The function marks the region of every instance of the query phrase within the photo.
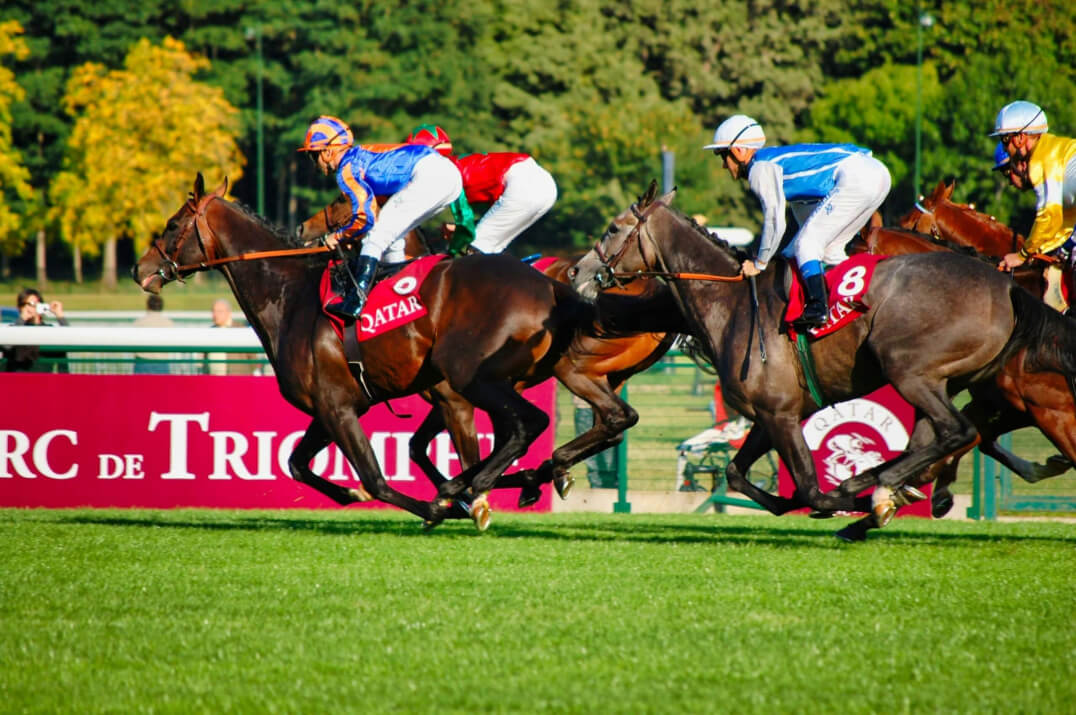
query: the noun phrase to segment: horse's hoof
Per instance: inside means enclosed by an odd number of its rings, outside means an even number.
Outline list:
[[[893,492],[889,488],[880,486],[874,490],[872,497],[872,512],[879,528],[887,525],[895,515],[898,508],[894,498]]]
[[[927,499],[926,494],[915,487],[910,485],[905,484],[898,487],[893,493],[893,501],[899,507],[908,505]]]
[[[491,519],[491,510],[489,505],[487,496],[484,493],[474,500],[471,505],[471,516],[479,532],[483,532],[487,530]]]
[[[813,510],[808,514],[809,518],[816,519],[827,519],[832,518],[835,514],[835,512],[828,510]]]
[[[951,495],[948,494],[940,495],[936,492],[933,500],[932,498],[931,513],[932,517],[936,519],[941,519],[950,512],[954,505],[954,501]]]
[[[363,486],[359,485],[360,486],[348,489],[348,494],[358,502],[365,502],[372,501],[373,497],[367,492]]]
[[[575,480],[570,474],[565,474],[565,475],[553,478],[553,482],[554,486],[561,500],[566,499],[574,486]]]
[[[522,488],[517,503],[517,507],[521,509],[531,506],[539,501],[541,497],[541,489],[536,486],[531,487],[526,487]]]

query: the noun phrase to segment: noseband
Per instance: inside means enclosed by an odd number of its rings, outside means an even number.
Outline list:
[[[915,223],[913,227],[917,232],[925,233],[918,228],[922,219],[928,216],[930,217],[930,223],[929,234],[934,240],[939,242],[943,240],[937,225],[937,219],[934,211],[929,210],[922,204],[921,199],[914,202],[914,207],[921,212],[921,217]]]

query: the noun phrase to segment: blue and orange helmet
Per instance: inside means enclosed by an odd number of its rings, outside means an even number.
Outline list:
[[[446,132],[439,126],[428,124],[423,124],[413,130],[407,139],[407,144],[418,144],[429,146],[445,156],[451,155],[453,150],[452,144],[450,139]]]
[[[351,147],[354,143],[354,137],[348,125],[338,118],[324,114],[311,123],[307,131],[303,145],[297,151],[319,152],[332,146]]]

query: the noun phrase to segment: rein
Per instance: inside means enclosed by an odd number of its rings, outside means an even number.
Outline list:
[[[657,277],[681,280],[697,280],[719,282],[736,282],[745,280],[745,276],[741,273],[734,276],[723,276],[701,273],[656,271],[636,271],[638,272],[618,273],[613,273],[612,276],[616,278]]]
[[[208,270],[217,266],[238,262],[273,258],[298,256],[325,253],[331,250],[326,246],[317,246],[304,248],[257,251],[220,258],[210,257],[210,250],[206,247],[215,245],[215,241],[206,242],[207,238],[214,239],[214,233],[206,218],[206,212],[211,199],[216,198],[216,194],[207,194],[200,199],[196,206],[189,200],[187,205],[192,207],[195,219],[187,225],[175,244],[174,253],[178,257],[183,243],[191,233],[191,227],[201,247],[205,260],[190,264],[180,265],[168,255],[157,239],[151,244],[158,251],[177,280],[182,281],[181,275],[185,273],[194,273]],[[163,266],[156,272],[164,279],[169,279]]]

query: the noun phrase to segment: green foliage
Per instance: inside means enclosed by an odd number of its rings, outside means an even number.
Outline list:
[[[160,232],[195,173],[209,166],[232,178],[240,177],[243,159],[236,145],[237,111],[224,99],[221,90],[194,80],[193,75],[207,65],[207,60],[188,54],[182,43],[167,37],[160,47],[143,40],[134,45],[126,59],[124,69],[111,71],[91,62],[75,70],[69,82],[65,106],[76,119],[69,141],[65,166],[51,185],[53,212],[65,240],[89,255],[96,255],[104,241],[123,235],[134,239],[136,247],[144,246],[153,234]]]
[[[17,84],[14,74],[5,64],[0,64],[0,249],[13,253],[18,252],[24,243],[23,218],[33,197],[33,192],[29,183],[30,175],[23,163],[22,155],[13,144],[11,128],[12,123],[11,104],[24,96],[24,90]],[[0,22],[0,60],[25,58],[29,51],[21,36],[23,30],[17,21]]]

